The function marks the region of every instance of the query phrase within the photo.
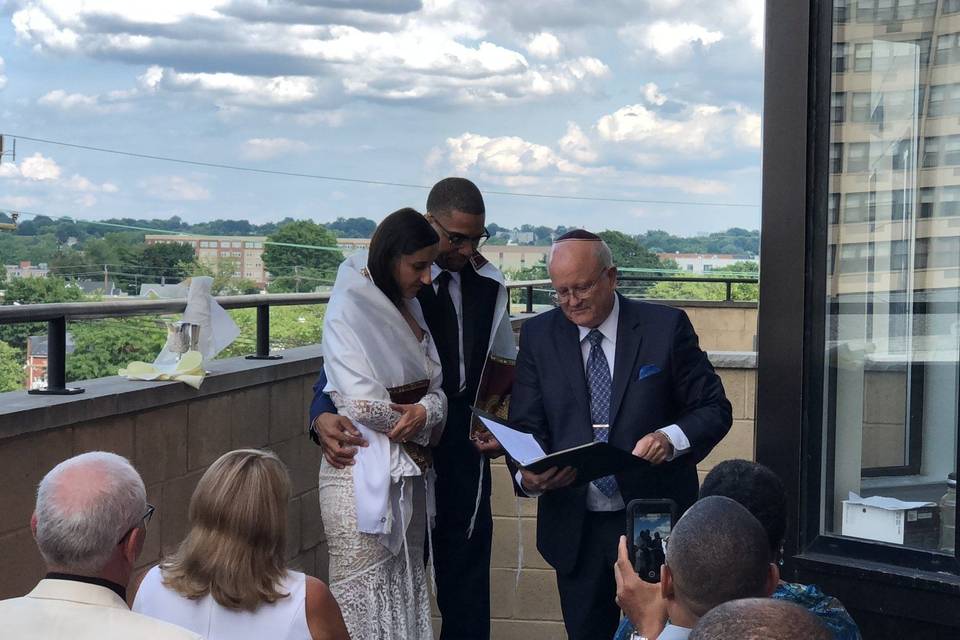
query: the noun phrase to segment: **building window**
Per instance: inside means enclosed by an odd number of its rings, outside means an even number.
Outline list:
[[[831,94],[831,122],[836,123],[840,123],[844,121],[845,117],[845,111],[846,93],[842,92],[835,92]]]
[[[852,101],[852,109],[851,120],[855,122],[869,122],[871,118],[871,95],[867,93],[858,92],[853,94]]]
[[[942,163],[947,166],[960,165],[960,135],[953,135],[943,138],[943,159]]]
[[[892,156],[892,168],[895,170],[903,170],[912,168],[912,140],[903,139],[898,141],[893,145],[891,150]]]
[[[960,0],[943,0],[943,5],[942,12],[945,14],[957,13],[960,12]]]
[[[861,72],[870,71],[872,67],[872,55],[873,47],[872,43],[869,42],[865,43],[856,43],[854,51],[854,71]]]
[[[849,50],[849,46],[848,43],[834,43],[832,51],[832,70],[836,73],[842,73],[846,71],[847,67],[847,58]]]
[[[960,215],[960,186],[954,185],[942,187],[940,197],[936,207],[936,215],[939,217],[956,216]]]
[[[841,195],[840,193],[830,193],[828,200],[828,219],[830,224],[837,224],[839,220],[840,201]]]
[[[941,139],[938,137],[928,137],[924,139],[924,145],[922,165],[923,168],[933,168],[940,165],[940,146]]]
[[[847,223],[854,223],[865,222],[867,218],[868,204],[867,193],[860,192],[846,193],[843,217],[843,221]]]
[[[830,169],[831,173],[843,173],[843,143],[832,143],[830,147]]]
[[[863,172],[869,170],[869,143],[850,143],[848,146],[847,171],[852,173],[859,172]]]
[[[833,19],[835,23],[844,23],[848,22],[849,16],[849,6],[850,0],[834,0]]]
[[[936,51],[935,55],[934,64],[937,65],[951,64],[960,61],[960,51],[958,51],[958,33],[942,34],[937,39]]]
[[[877,0],[857,0],[857,5],[856,18],[858,22],[872,22],[875,18]]]

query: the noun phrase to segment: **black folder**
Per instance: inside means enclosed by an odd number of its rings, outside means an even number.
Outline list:
[[[577,477],[574,486],[585,484],[599,478],[626,471],[647,467],[648,462],[610,444],[603,442],[591,442],[546,455],[521,466],[535,473],[542,473],[552,467],[574,467],[577,471]],[[505,423],[503,419],[473,407],[473,412],[477,415],[519,432],[524,431]],[[507,449],[508,456],[512,453]]]

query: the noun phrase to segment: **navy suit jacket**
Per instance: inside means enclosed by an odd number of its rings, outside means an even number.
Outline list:
[[[696,466],[727,433],[732,423],[732,412],[720,379],[698,344],[698,338],[685,312],[671,307],[621,298],[610,412],[610,444],[630,452],[641,437],[671,424],[678,424],[692,445],[690,450],[673,461],[617,475],[624,502],[637,498],[671,498],[677,502],[680,514],[697,499],[698,485]],[[523,323],[509,418],[511,423],[533,434],[548,453],[592,442],[593,432],[578,327],[567,319],[558,308]],[[560,573],[572,571],[577,561],[586,508],[586,486],[550,491],[539,497],[537,547],[545,559]]]

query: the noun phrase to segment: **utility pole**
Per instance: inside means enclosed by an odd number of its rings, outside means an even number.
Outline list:
[[[108,272],[108,268],[106,264],[103,265],[104,281],[104,294],[109,295],[108,283],[109,281]]]
[[[7,136],[0,135],[0,165],[3,161],[3,158],[9,156],[14,163],[16,160],[16,138],[12,139],[12,144],[8,150]]]
[[[300,280],[299,273],[299,265],[295,265],[297,266],[294,266],[295,274],[295,282],[296,292],[299,293]]]

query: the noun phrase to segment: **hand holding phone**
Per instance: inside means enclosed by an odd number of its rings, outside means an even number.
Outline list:
[[[666,544],[676,520],[676,505],[671,499],[638,499],[630,502],[627,506],[627,541],[630,560],[639,576],[647,582],[656,583],[660,582],[660,570],[665,560]]]

